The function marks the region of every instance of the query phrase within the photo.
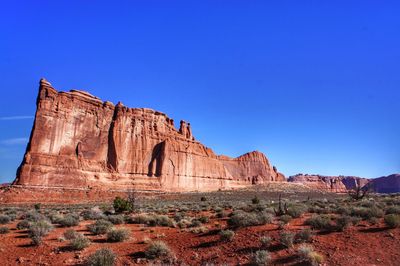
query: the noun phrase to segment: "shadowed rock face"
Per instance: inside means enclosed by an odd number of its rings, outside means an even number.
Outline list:
[[[174,122],[163,113],[143,108],[128,108],[119,103],[115,106],[109,102],[104,102],[88,93],[80,91],[58,92],[43,78],[40,83],[35,120],[30,139],[23,161],[18,170],[14,184],[55,187],[103,187],[121,189],[133,187],[144,190],[183,191],[191,191],[195,190],[206,191],[228,188],[244,187],[269,181],[285,181],[285,177],[271,166],[264,154],[254,151],[236,158],[215,155],[213,151],[194,139],[190,123],[181,120],[179,131],[174,126]]]
[[[392,175],[376,178],[371,180],[371,186],[374,191],[378,193],[399,193],[400,191],[400,174],[392,174]]]
[[[329,192],[344,193],[348,192],[348,191],[356,188],[358,184],[363,188],[369,181],[369,179],[352,176],[328,176],[316,175],[300,174],[288,177],[288,181],[291,182],[301,183],[315,189],[329,191]]]

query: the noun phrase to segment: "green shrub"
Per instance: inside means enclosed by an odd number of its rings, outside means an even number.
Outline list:
[[[107,234],[107,241],[112,242],[122,242],[130,238],[130,232],[128,229],[122,228],[118,228],[120,229],[113,229],[108,231]]]
[[[18,222],[16,226],[16,227],[18,230],[27,229],[30,227],[30,222],[27,220],[23,220],[19,222]]]
[[[209,221],[209,217],[206,216],[202,216],[198,218],[199,221],[204,224],[204,223],[208,223]]]
[[[228,242],[233,240],[235,236],[235,235],[234,231],[230,230],[222,230],[222,232],[221,230],[219,234],[220,236],[220,240],[224,242]]]
[[[305,213],[306,209],[304,206],[293,206],[289,207],[287,211],[287,215],[291,216],[293,218],[299,218]]]
[[[87,226],[87,229],[91,232],[96,235],[106,234],[113,226],[114,225],[110,222],[106,220],[98,220],[93,224],[91,224]]]
[[[79,218],[73,215],[70,214],[65,216],[57,222],[64,227],[68,227],[77,226],[79,223]]]
[[[111,215],[106,218],[111,222],[111,223],[115,225],[122,224],[125,222],[124,216],[122,215]]]
[[[385,224],[390,228],[395,228],[400,227],[400,215],[392,214],[387,214],[389,215],[385,215],[384,220]]]
[[[391,206],[387,208],[385,212],[387,214],[400,214],[400,206]]]
[[[250,262],[250,265],[261,266],[265,266],[269,265],[270,261],[271,261],[271,257],[268,251],[264,250],[259,250],[252,254]]]
[[[333,227],[332,226],[330,217],[325,215],[313,215],[313,216],[305,221],[305,224],[311,226],[312,229],[322,230],[331,231]]]
[[[98,250],[93,254],[90,255],[87,260],[86,264],[89,266],[111,266],[115,265],[116,257],[116,256],[112,250],[105,248]]]
[[[38,211],[41,209],[41,203],[37,203],[35,205],[34,203],[34,208],[37,212]]]
[[[203,202],[208,200],[207,199],[205,196],[204,196],[202,196],[200,200]]]
[[[309,263],[310,265],[315,266],[321,265],[323,263],[324,259],[322,255],[314,251],[313,247],[308,245],[301,245],[297,251],[300,257],[301,258]]]
[[[9,232],[9,228],[5,226],[1,226],[3,227],[0,227],[0,234],[5,234]]]
[[[312,238],[312,233],[310,229],[308,228],[306,228],[296,233],[295,238],[296,242],[298,243],[309,242]]]
[[[10,222],[11,220],[9,216],[7,215],[0,214],[0,224],[6,224]]]
[[[149,259],[153,259],[168,258],[172,256],[172,253],[170,249],[166,243],[162,241],[155,241],[150,244],[145,251],[145,257]]]
[[[104,219],[106,218],[104,214],[99,210],[94,210],[90,209],[92,210],[84,210],[81,214],[84,220],[97,220]]]
[[[266,248],[267,247],[271,244],[272,238],[268,236],[262,236],[260,239],[260,240],[262,247]]]
[[[90,240],[87,238],[81,235],[75,238],[71,239],[70,244],[71,248],[74,250],[82,250],[90,245]]]
[[[293,247],[294,240],[295,234],[291,232],[286,231],[282,231],[280,234],[280,243],[286,247],[290,248]]]
[[[44,220],[36,222],[34,222],[30,225],[29,230],[29,236],[32,240],[32,242],[34,245],[38,245],[42,242],[42,238],[46,235],[53,229],[52,225],[48,222]]]
[[[279,217],[279,219],[283,224],[287,224],[293,219],[292,216],[288,215],[283,215]]]
[[[132,212],[134,207],[132,203],[129,201],[125,199],[118,197],[117,197],[114,199],[113,206],[116,213],[128,212]]]
[[[336,217],[335,222],[336,228],[334,228],[338,231],[343,231],[348,227],[351,222],[351,218],[348,216],[341,216],[337,218]]]
[[[251,213],[240,211],[234,211],[228,221],[228,225],[232,227],[242,227],[260,225],[271,223],[273,218],[271,214],[262,212],[255,213]]]
[[[70,240],[77,238],[80,236],[81,236],[81,234],[72,229],[69,229],[65,231],[63,235],[65,239]]]
[[[260,202],[259,198],[256,196],[252,199],[252,203],[255,204],[259,204]]]

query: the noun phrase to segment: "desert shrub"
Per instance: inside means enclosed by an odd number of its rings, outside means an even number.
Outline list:
[[[89,209],[91,210],[85,210],[81,212],[81,216],[82,216],[84,220],[96,220],[105,219],[105,215],[99,210],[93,209]]]
[[[197,219],[193,219],[191,222],[190,227],[197,227],[202,225],[201,221]]]
[[[216,216],[218,218],[222,218],[227,217],[227,213],[223,210],[222,209],[219,211],[217,211]]]
[[[313,247],[308,245],[301,245],[297,251],[299,255],[302,259],[306,261],[313,266],[316,266],[322,264],[324,260],[322,255],[314,251]]]
[[[129,223],[138,224],[145,224],[149,226],[163,226],[174,227],[175,225],[174,220],[170,218],[166,215],[151,215],[142,214],[131,217]]]
[[[37,212],[38,211],[41,209],[41,203],[37,203],[35,205],[34,203],[34,208]]]
[[[338,231],[343,231],[348,227],[351,222],[351,217],[347,216],[341,216],[335,219],[335,229]]]
[[[312,233],[310,229],[306,228],[296,233],[295,237],[295,241],[298,243],[308,242],[310,241],[312,237]]]
[[[268,236],[262,236],[260,239],[260,240],[262,247],[266,247],[265,248],[269,246],[271,244],[272,238]]]
[[[82,250],[90,245],[90,240],[84,236],[81,235],[77,237],[70,240],[70,247],[74,250]]]
[[[53,224],[59,224],[60,222],[60,221],[65,217],[57,213],[52,213],[48,215],[47,216]]]
[[[11,220],[9,216],[7,215],[0,214],[0,224],[6,224],[10,222]]]
[[[5,234],[9,232],[9,228],[5,226],[1,226],[0,229],[0,234]]]
[[[292,216],[288,215],[283,215],[279,217],[279,219],[283,224],[287,224],[293,219]]]
[[[362,218],[366,220],[371,218],[372,217],[380,218],[383,217],[384,213],[384,211],[376,206],[375,205],[369,208],[363,207],[353,207],[351,210],[351,216],[361,217]]]
[[[271,257],[268,251],[264,250],[259,250],[252,254],[250,261],[250,265],[261,266],[265,266],[269,265],[270,261],[271,261]]]
[[[69,229],[65,231],[63,235],[65,239],[70,240],[77,238],[80,236],[81,236],[81,234],[72,229]]]
[[[331,218],[329,216],[323,215],[313,215],[313,216],[305,221],[305,224],[311,226],[312,229],[323,230],[329,231],[332,230]]]
[[[30,222],[27,220],[23,220],[19,222],[18,222],[16,226],[16,227],[18,230],[27,229],[30,227]]]
[[[202,196],[200,200],[203,202],[207,201],[207,198],[204,196]]]
[[[107,241],[112,242],[122,242],[130,238],[130,232],[128,229],[124,228],[120,228],[118,229],[113,229],[108,231],[107,234]]]
[[[400,215],[394,214],[387,214],[389,215],[385,215],[384,220],[385,224],[390,228],[395,228],[400,227]]]
[[[271,222],[273,218],[271,214],[262,212],[260,213],[249,213],[241,211],[235,211],[231,216],[228,221],[228,225],[232,227],[242,227],[260,225],[266,224]]]
[[[282,231],[280,234],[280,243],[286,247],[291,248],[293,246],[295,234],[291,232],[286,231]]]
[[[145,257],[149,259],[153,259],[168,258],[172,256],[172,253],[170,249],[166,243],[162,241],[156,241],[154,242],[153,242],[146,248],[145,253]]]
[[[221,230],[219,234],[220,236],[220,240],[224,242],[232,241],[234,239],[235,235],[234,231],[230,230],[222,230],[222,232]]]
[[[133,211],[133,205],[129,200],[121,198],[122,197],[117,197],[114,199],[113,206],[116,213],[131,212]]]
[[[42,242],[42,238],[46,235],[53,229],[52,225],[48,222],[44,220],[36,222],[34,222],[30,225],[29,230],[29,236],[32,240],[32,242],[34,245],[38,245]]]
[[[89,256],[86,262],[87,266],[111,266],[115,265],[116,257],[115,253],[112,250],[105,248],[98,250],[94,253]]]
[[[260,202],[259,198],[256,196],[253,198],[252,199],[252,204],[259,204]]]
[[[73,215],[70,214],[65,216],[57,222],[64,227],[68,227],[77,226],[79,223],[79,217],[77,217]]]
[[[351,214],[351,210],[349,208],[344,206],[341,206],[337,208],[335,212],[338,214],[345,215],[349,215]]]
[[[93,224],[88,225],[87,228],[89,231],[96,235],[106,234],[113,226],[112,223],[106,220],[95,220],[97,221]]]
[[[209,221],[209,217],[206,216],[202,216],[198,218],[199,221],[204,224],[204,223],[208,223]]]
[[[122,224],[125,222],[124,216],[122,215],[111,215],[107,217],[108,221],[109,221],[113,224],[115,225]]]
[[[385,212],[387,214],[400,214],[400,206],[391,206],[387,208]]]
[[[198,226],[200,227],[194,227],[190,229],[190,233],[191,232],[195,234],[206,233],[209,231],[207,227],[203,226]]]
[[[306,207],[298,205],[299,206],[293,206],[289,207],[287,211],[287,215],[291,216],[293,218],[300,218],[306,211]]]

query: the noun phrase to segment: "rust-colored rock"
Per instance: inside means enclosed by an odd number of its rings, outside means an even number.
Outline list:
[[[179,130],[175,129],[173,120],[160,112],[143,108],[129,108],[120,103],[114,106],[111,102],[104,102],[84,91],[57,92],[47,80],[41,79],[35,120],[28,146],[22,163],[18,170],[14,185],[27,185],[53,187],[103,187],[121,189],[134,187],[141,190],[182,191],[207,191],[242,187],[272,181],[286,181],[284,176],[271,166],[264,154],[254,151],[236,158],[215,155],[213,151],[194,139],[190,123],[181,120]]]
[[[316,175],[300,174],[296,174],[298,175],[290,176],[288,179],[289,182],[301,183],[311,188],[330,192],[341,193],[345,193],[355,188],[359,185],[362,187],[366,185],[369,181],[369,179],[352,176],[328,176]]]

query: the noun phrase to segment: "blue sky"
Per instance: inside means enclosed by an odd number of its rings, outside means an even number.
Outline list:
[[[341,174],[374,177],[400,172],[400,121],[398,107],[400,100],[400,4],[378,1],[278,1],[274,4],[263,1],[115,1],[111,4],[98,1],[10,1],[2,4],[0,12],[0,83],[2,100],[0,110],[0,182],[11,181],[22,158],[32,126],[39,79],[45,76],[58,90],[83,89],[105,100],[120,101],[131,107],[149,107],[166,113],[177,121],[183,119],[191,122],[195,137],[217,153],[236,156],[251,150],[261,150],[286,176],[298,173]]]

